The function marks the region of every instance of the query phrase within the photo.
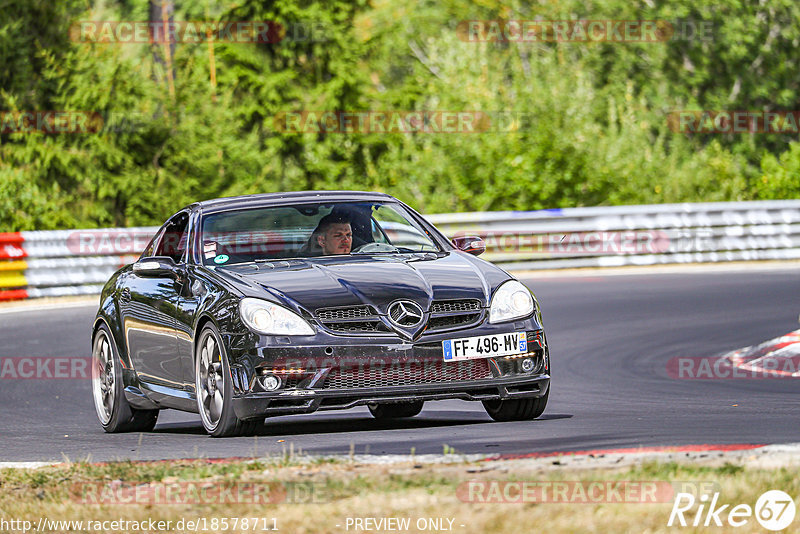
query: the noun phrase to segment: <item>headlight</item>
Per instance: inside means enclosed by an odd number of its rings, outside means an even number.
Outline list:
[[[260,299],[248,297],[241,300],[239,308],[242,321],[252,330],[258,333],[270,335],[314,335],[314,330],[305,320],[293,312],[279,305]]]
[[[534,312],[534,302],[529,290],[521,283],[515,280],[511,280],[502,284],[494,293],[490,307],[489,322],[494,323],[504,322],[528,316]]]

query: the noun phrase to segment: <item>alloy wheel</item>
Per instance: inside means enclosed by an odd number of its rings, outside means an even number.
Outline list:
[[[93,349],[92,386],[96,411],[101,422],[105,425],[109,423],[113,413],[116,390],[115,364],[113,355],[107,335],[101,330],[96,337]]]
[[[200,353],[197,359],[196,378],[196,387],[201,415],[206,426],[210,430],[216,429],[221,417],[224,404],[225,384],[221,354],[214,336],[210,331],[206,331],[200,345]]]

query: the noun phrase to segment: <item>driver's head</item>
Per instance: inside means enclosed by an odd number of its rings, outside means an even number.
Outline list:
[[[352,232],[350,223],[348,219],[340,215],[331,213],[321,219],[315,232],[318,245],[322,248],[323,255],[346,254],[350,253],[352,245]]]

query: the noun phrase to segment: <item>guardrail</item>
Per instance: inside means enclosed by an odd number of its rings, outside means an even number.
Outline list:
[[[85,230],[36,231],[5,233],[0,233],[0,301],[42,297],[94,294],[99,294],[105,282],[119,268],[136,260],[139,255],[157,229],[156,227],[140,228]]]
[[[737,261],[800,259],[800,200],[574,208],[532,211],[459,213],[431,215],[427,218],[448,236],[479,235],[487,242],[487,252],[483,257],[508,269],[516,270]],[[116,269],[135,260],[157,228],[140,228],[0,233],[0,300],[99,293],[104,283]]]
[[[531,212],[494,212],[433,215],[429,219],[448,236],[465,235],[478,235],[486,239],[487,249],[486,259],[513,269],[545,269],[739,261],[800,259],[800,200],[766,201],[648,205],[556,209]]]

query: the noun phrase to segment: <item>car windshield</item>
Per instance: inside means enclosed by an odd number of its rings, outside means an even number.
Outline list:
[[[231,210],[208,215],[203,218],[201,242],[203,263],[207,265],[223,265],[261,260],[276,260],[294,258],[309,258],[338,255],[415,253],[422,252],[439,252],[440,248],[426,230],[418,224],[403,206],[395,202],[342,202],[310,204]]]

